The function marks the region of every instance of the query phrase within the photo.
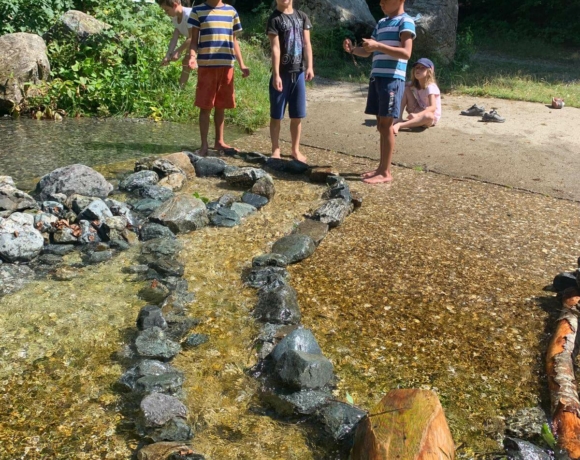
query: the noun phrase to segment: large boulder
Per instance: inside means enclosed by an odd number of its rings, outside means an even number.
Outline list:
[[[59,168],[42,177],[37,185],[36,190],[42,200],[48,200],[50,196],[56,193],[62,193],[68,196],[76,194],[93,197],[106,198],[113,189],[113,187],[101,174],[89,167],[81,164],[75,164]]]
[[[0,211],[9,211],[14,212],[29,209],[36,209],[39,207],[35,200],[31,196],[24,192],[7,183],[0,183]]]
[[[27,92],[24,88],[25,83],[32,83],[36,85],[48,79],[50,74],[50,66],[47,55],[47,49],[44,40],[38,35],[26,33],[15,33],[5,35],[0,37],[0,114],[11,112],[15,106],[23,101]],[[29,96],[33,90],[31,87],[28,91]]]
[[[60,17],[57,23],[46,32],[43,37],[48,41],[55,39],[63,38],[72,36],[81,41],[85,40],[90,37],[101,33],[105,30],[110,28],[111,26],[83,12],[75,10],[69,10]]]
[[[413,51],[417,56],[440,57],[442,61],[448,63],[452,61],[454,57],[456,48],[456,36],[458,20],[458,0],[415,0],[406,5],[406,12],[413,16],[421,15],[416,21],[416,28],[417,36],[413,45]]]
[[[203,201],[192,196],[184,195],[178,195],[164,203],[149,216],[150,220],[165,225],[175,233],[184,233],[202,228],[209,223],[207,209]]]
[[[31,225],[25,224],[8,219],[5,219],[0,222],[0,260],[11,262],[27,262],[38,256],[44,244],[44,240],[42,234]]]
[[[331,27],[344,26],[348,27],[360,33],[370,33],[374,27],[376,23],[371,13],[365,0],[295,0],[294,7],[303,11],[308,14],[310,19],[317,24]]]

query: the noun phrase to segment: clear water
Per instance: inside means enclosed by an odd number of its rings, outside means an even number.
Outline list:
[[[13,177],[19,187],[26,189],[32,188],[35,179],[59,167],[75,163],[81,163],[91,166],[122,162],[129,159],[155,154],[171,153],[185,149],[193,151],[199,147],[199,130],[196,124],[158,123],[147,120],[105,119],[65,119],[59,122],[21,118],[16,120],[7,117],[0,119],[0,175],[8,175]],[[229,141],[238,137],[242,134],[228,127],[227,134]]]

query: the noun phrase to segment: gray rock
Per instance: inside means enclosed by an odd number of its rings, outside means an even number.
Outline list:
[[[266,197],[249,192],[245,192],[242,196],[242,202],[249,204],[253,206],[257,209],[259,209],[264,206],[268,203],[268,199]]]
[[[205,334],[191,334],[184,342],[183,344],[184,348],[188,349],[189,348],[194,348],[199,346],[209,341],[209,336]]]
[[[27,284],[34,279],[34,273],[28,266],[22,265],[15,265],[4,263],[0,263],[0,296],[15,292],[23,288]]]
[[[290,264],[298,262],[307,258],[313,254],[316,248],[316,246],[313,240],[310,236],[302,234],[293,234],[284,237],[275,242],[272,248],[272,253],[276,253],[285,256]]]
[[[150,185],[139,189],[139,195],[144,198],[154,199],[162,202],[166,201],[174,197],[174,192],[166,187],[155,185]]]
[[[345,181],[344,183],[335,185],[330,188],[324,193],[323,197],[326,199],[336,199],[340,198],[348,202],[352,202],[352,196],[348,185]]]
[[[185,172],[174,163],[166,159],[158,159],[153,161],[150,168],[154,171],[162,178],[169,176],[173,174],[178,174],[185,175]]]
[[[86,257],[83,258],[83,262],[88,265],[93,265],[101,263],[110,260],[113,256],[113,251],[109,250],[103,251],[96,251],[91,253]]]
[[[146,241],[158,238],[175,238],[175,236],[169,228],[159,224],[151,222],[147,222],[141,227],[139,235],[141,240]]]
[[[168,328],[167,323],[163,315],[161,310],[158,306],[154,305],[147,305],[142,307],[138,315],[136,323],[138,330],[144,330],[153,327],[157,327],[163,330]]]
[[[18,212],[13,212],[6,220],[11,221],[19,225],[24,226],[29,226],[33,227],[34,225],[35,216],[31,214],[24,213]]]
[[[458,20],[458,0],[414,0],[406,10],[411,16],[422,15],[416,22],[416,30],[417,36],[413,43],[413,51],[418,56],[439,57],[443,62],[448,63],[452,62],[455,54],[456,46],[456,36]]]
[[[116,249],[120,251],[125,251],[129,249],[130,249],[131,245],[124,240],[116,239],[115,240],[111,240],[109,243],[111,248]]]
[[[215,213],[211,215],[210,220],[213,225],[219,227],[233,227],[239,225],[241,222],[240,217],[234,210],[227,208],[223,207],[218,209]]]
[[[141,361],[136,365],[126,371],[119,380],[118,383],[125,391],[134,391],[136,388],[136,381],[145,376],[158,376],[167,373],[177,373],[178,371],[169,364],[156,360],[150,360],[146,359]]]
[[[267,266],[265,267],[253,267],[248,273],[245,278],[245,284],[256,289],[263,288],[267,286],[271,288],[279,286],[285,285],[291,276],[286,269],[282,267]]]
[[[71,245],[50,244],[46,245],[42,248],[41,254],[52,254],[54,255],[63,256],[75,250],[75,247]]]
[[[92,197],[75,194],[67,198],[64,203],[68,208],[73,210],[75,213],[79,214],[84,209],[91,204],[91,202],[100,198],[96,197]]]
[[[354,406],[340,402],[332,402],[321,410],[319,414],[326,431],[330,434],[335,441],[341,441],[354,434],[356,428],[361,419],[366,416],[366,412]]]
[[[543,423],[549,423],[547,415],[541,408],[536,406],[528,408],[521,409],[511,416],[506,418],[505,423],[505,431],[507,435],[516,438],[521,438],[529,441],[540,442],[542,438],[541,434]]]
[[[44,243],[44,239],[40,232],[30,225],[22,225],[8,219],[0,221],[0,259],[9,262],[27,262],[39,255]]]
[[[167,441],[182,442],[192,439],[194,435],[192,429],[184,419],[176,417],[168,421],[163,427],[148,431],[147,436],[155,442]],[[188,458],[179,454],[179,458],[187,459]],[[175,458],[173,455],[171,458]]]
[[[181,394],[182,386],[184,381],[184,377],[182,373],[177,371],[170,372],[159,375],[150,375],[144,376],[138,379],[135,384],[135,391],[143,393],[161,393],[171,395],[177,395]]]
[[[73,230],[68,227],[64,227],[56,231],[52,235],[52,241],[57,244],[74,244],[79,242],[78,238],[73,234]]]
[[[111,26],[83,12],[75,10],[69,10],[60,17],[56,24],[49,29],[43,36],[47,42],[56,39],[65,39],[68,37],[73,37],[79,41],[83,41],[92,36],[97,35],[110,28]]]
[[[36,260],[37,263],[41,265],[54,266],[61,264],[63,260],[62,256],[51,254],[41,254]]]
[[[6,185],[14,187],[16,187],[15,183],[12,177],[11,176],[1,175],[0,176],[0,186]]]
[[[203,201],[192,196],[184,195],[179,195],[166,202],[150,215],[151,220],[165,225],[175,233],[185,233],[199,229],[207,225],[209,221],[206,207]]]
[[[39,91],[32,86],[27,93],[27,84],[39,85],[43,81],[48,80],[50,73],[50,65],[47,55],[47,48],[43,39],[36,34],[22,33],[5,34],[0,37],[0,82],[2,82],[2,90],[0,94],[0,114],[10,113],[15,107],[23,102],[26,95],[39,95]]]
[[[244,158],[246,162],[256,164],[265,164],[267,161],[269,157],[260,153],[256,152],[247,152],[244,154]]]
[[[183,264],[174,258],[162,257],[152,261],[148,265],[163,277],[182,277],[184,273],[184,264]]]
[[[104,219],[103,225],[106,232],[110,232],[111,230],[115,230],[121,232],[126,229],[129,224],[127,218],[123,216],[111,216]]]
[[[306,415],[312,414],[333,398],[331,392],[320,390],[302,390],[293,392],[283,389],[274,388],[264,391],[260,396],[265,403],[273,408],[279,415],[288,416],[295,414]]]
[[[185,418],[187,415],[187,410],[184,404],[175,397],[158,393],[152,393],[144,398],[140,403],[141,415],[144,426],[149,427],[159,427],[164,425],[170,420],[175,417],[180,417]]]
[[[274,183],[271,176],[267,175],[259,179],[252,187],[250,191],[255,194],[262,196],[270,200],[274,197],[275,193],[275,188]]]
[[[280,379],[290,388],[303,389],[319,389],[328,385],[334,377],[332,363],[326,358],[319,354],[311,354],[299,351],[287,350],[276,364],[276,372]]]
[[[159,327],[151,327],[141,332],[135,341],[136,350],[139,356],[146,358],[158,359],[162,361],[169,361],[180,352],[181,348],[179,344],[167,338],[164,332]]]
[[[135,211],[147,216],[159,208],[163,203],[163,201],[146,198],[146,199],[139,200],[133,203],[133,208]]]
[[[255,207],[249,204],[245,203],[240,203],[236,202],[231,205],[231,210],[237,214],[240,218],[243,218],[256,212],[257,210]]]
[[[167,257],[178,256],[183,247],[181,242],[174,238],[157,238],[149,240],[142,245],[141,250],[141,259],[146,263],[155,260],[160,257],[165,256]]]
[[[52,201],[48,200],[41,203],[41,208],[44,212],[60,218],[64,217],[65,213],[66,213],[65,208],[63,204],[57,201]]]
[[[120,189],[125,191],[130,192],[147,187],[152,185],[156,185],[159,181],[159,176],[154,171],[144,170],[129,175],[122,180],[119,185]]]
[[[506,437],[503,442],[505,450],[511,460],[551,460],[553,457],[540,448],[529,442],[515,438]]]
[[[201,177],[220,176],[223,172],[227,164],[222,160],[217,158],[209,157],[202,157],[193,163],[196,173],[196,177]]]
[[[222,207],[231,207],[234,203],[238,202],[238,198],[234,195],[230,194],[224,194],[217,201],[221,208]]]
[[[325,238],[328,233],[329,229],[329,225],[323,222],[317,220],[311,219],[304,219],[292,232],[296,234],[301,234],[309,236],[314,242],[318,246],[321,241]]]
[[[229,185],[239,187],[247,188],[252,187],[255,183],[257,181],[263,177],[269,176],[263,169],[248,167],[244,167],[240,168],[227,168],[224,171],[224,178]]]
[[[298,305],[296,292],[290,285],[282,285],[269,290],[260,290],[258,296],[258,302],[254,310],[253,314],[255,318],[262,322],[281,324],[298,324],[301,318],[301,314]]]
[[[352,202],[338,198],[336,199],[332,199],[326,202],[314,212],[312,218],[328,224],[330,228],[334,228],[340,225],[344,220],[354,209]]]
[[[36,190],[42,200],[46,200],[51,195],[58,193],[62,193],[68,196],[75,194],[105,198],[112,191],[113,187],[102,175],[91,168],[81,164],[76,164],[57,169],[42,177],[37,185]]]
[[[142,299],[152,304],[160,304],[169,296],[170,292],[168,288],[163,284],[155,280],[152,283],[144,287],[138,292],[138,296]]]
[[[0,183],[0,211],[9,211],[14,212],[29,209],[38,209],[38,205],[34,199],[31,196],[24,192],[19,190],[7,182],[3,183]]]
[[[283,255],[275,253],[271,253],[267,254],[263,254],[259,256],[254,257],[252,261],[252,267],[265,267],[269,266],[274,267],[286,267],[288,264],[288,259]]]
[[[121,270],[125,273],[132,274],[145,274],[149,269],[148,265],[143,264],[139,264],[141,265],[134,265],[127,267],[126,267]]]
[[[34,227],[42,233],[46,232],[53,233],[57,230],[53,225],[58,221],[58,217],[51,214],[43,213],[45,212],[41,212],[34,215]]]
[[[180,342],[193,328],[199,324],[199,321],[193,318],[188,317],[184,316],[176,316],[167,317],[168,323],[168,328],[166,332],[167,337],[175,341]]]
[[[270,356],[276,362],[278,362],[286,352],[290,350],[299,351],[311,354],[317,354],[322,355],[322,351],[311,331],[307,329],[297,328],[284,337],[276,346],[273,350]]]
[[[81,244],[85,244],[97,243],[101,241],[96,230],[89,221],[85,220],[80,220],[79,225],[81,232],[80,236],[78,240]]]

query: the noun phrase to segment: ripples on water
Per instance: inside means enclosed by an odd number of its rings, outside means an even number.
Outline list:
[[[19,186],[26,189],[32,188],[34,184],[33,180],[59,167],[75,163],[81,163],[91,166],[123,161],[129,159],[153,154],[172,153],[183,149],[194,150],[199,147],[199,131],[196,124],[158,123],[146,120],[108,119],[65,119],[59,122],[21,118],[16,120],[6,117],[0,119],[0,174],[12,176]],[[228,139],[236,137],[240,134],[228,127]]]

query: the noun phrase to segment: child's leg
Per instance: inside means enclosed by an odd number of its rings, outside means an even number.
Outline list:
[[[431,127],[433,124],[435,118],[433,113],[424,113],[417,117],[410,120],[405,121],[398,123],[393,127],[395,136],[398,132],[402,128],[427,127]]]
[[[232,66],[227,68],[218,68],[219,75],[218,80],[219,82],[215,100],[214,124],[215,126],[215,141],[214,148],[217,150],[225,150],[232,149],[232,147],[225,143],[224,137],[225,117],[225,109],[235,108],[234,83],[234,71]]]
[[[390,182],[392,181],[391,164],[395,143],[395,137],[393,129],[394,118],[381,116],[379,119],[380,145],[380,163],[375,175],[363,179],[363,182],[370,184],[374,184]]]
[[[306,163],[307,159],[300,151],[301,123],[302,118],[291,118],[290,128],[292,143],[292,157],[299,161]]]
[[[201,143],[201,147],[198,153],[202,156],[207,155],[209,149],[208,138],[210,123],[211,109],[200,109],[199,120]]]
[[[406,87],[401,102],[399,117],[395,120],[395,124],[399,123],[403,121],[404,121],[404,112],[407,107],[410,106],[410,101],[409,97],[414,98],[411,91],[410,87]],[[396,130],[395,133],[396,135]]]
[[[281,124],[281,119],[270,118],[270,133],[272,148],[272,153],[271,158],[281,158],[281,153],[280,149],[279,140]]]
[[[291,81],[291,90],[289,100],[289,115],[291,120],[290,127],[292,146],[292,157],[297,160],[303,162],[307,162],[307,158],[300,152],[301,126],[302,119],[306,117],[306,88],[304,71],[297,74],[292,74]]]

